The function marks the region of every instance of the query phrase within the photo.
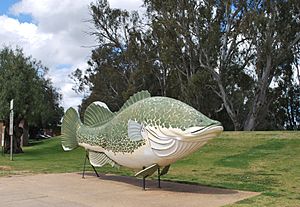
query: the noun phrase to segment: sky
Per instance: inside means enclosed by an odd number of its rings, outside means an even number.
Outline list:
[[[22,47],[26,56],[31,56],[37,60],[41,60],[43,65],[49,68],[48,75],[52,81],[54,87],[56,87],[63,97],[61,104],[65,109],[80,106],[84,94],[77,94],[72,89],[74,83],[69,76],[76,68],[85,69],[88,67],[86,63],[90,56],[92,48],[90,47],[97,44],[94,38],[87,33],[93,28],[92,24],[87,21],[91,19],[88,7],[90,3],[97,0],[0,0],[0,49],[6,46],[14,48],[18,47]],[[108,0],[112,8],[118,8],[130,10],[139,10],[142,4],[142,0]]]

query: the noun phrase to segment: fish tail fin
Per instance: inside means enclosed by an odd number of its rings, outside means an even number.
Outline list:
[[[77,112],[74,108],[69,108],[66,112],[63,118],[62,124],[61,135],[61,140],[62,146],[65,151],[69,151],[77,147],[78,146],[78,142],[76,136],[77,130],[82,124],[80,120],[79,116]]]

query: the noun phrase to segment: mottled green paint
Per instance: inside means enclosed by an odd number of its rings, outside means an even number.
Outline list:
[[[217,124],[218,122],[210,119],[192,107],[180,101],[171,98],[163,97],[150,97],[139,101],[131,105],[115,115],[109,122],[101,126],[95,127],[90,127],[82,125],[77,131],[78,139],[78,143],[85,143],[96,146],[100,146],[106,149],[115,152],[131,153],[136,149],[145,144],[145,140],[137,141],[131,141],[128,136],[128,122],[130,119],[146,126],[170,128],[178,128],[183,130],[195,126],[207,126],[213,124]]]

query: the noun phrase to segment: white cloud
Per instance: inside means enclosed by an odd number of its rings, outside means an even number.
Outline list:
[[[88,8],[89,1],[76,1],[76,3],[71,0],[45,0],[41,1],[29,0],[22,0],[14,5],[11,9],[11,12],[16,15],[23,14],[27,14],[32,16],[33,21],[36,25],[40,34],[41,33],[51,35],[51,38],[46,40],[43,45],[42,45],[34,51],[30,51],[34,57],[43,61],[47,66],[52,67],[58,64],[69,64],[74,65],[87,60],[90,50],[82,46],[92,45],[95,39],[87,34],[90,26],[86,21],[90,18]]]
[[[83,94],[76,94],[72,89],[74,82],[68,77],[77,67],[82,69],[87,68],[86,62],[90,56],[91,48],[85,46],[91,46],[96,44],[94,38],[88,34],[92,25],[86,21],[91,19],[88,8],[92,0],[83,1],[79,0],[21,0],[12,6],[9,12],[17,17],[20,14],[30,15],[33,23],[21,22],[14,18],[10,17],[4,15],[0,16],[0,48],[2,45],[19,46],[23,48],[26,55],[31,55],[35,58],[42,61],[43,64],[49,68],[49,74],[55,87],[63,94],[63,101],[62,105],[66,108],[70,106],[76,106],[80,104]],[[111,7],[132,10],[138,10],[142,4],[142,0],[132,0],[126,1],[110,0]],[[62,68],[61,65],[68,66]]]
[[[143,5],[143,1],[141,0],[124,0],[122,1],[118,0],[109,0],[110,6],[113,8],[118,8],[125,9],[130,11],[131,10],[140,10],[142,5]]]
[[[52,38],[52,34],[39,33],[38,28],[35,24],[31,23],[21,23],[17,20],[3,15],[4,16],[0,16],[0,40],[2,44],[9,45],[18,45],[22,46],[28,50],[32,48],[32,49],[39,48],[43,43],[44,42]]]

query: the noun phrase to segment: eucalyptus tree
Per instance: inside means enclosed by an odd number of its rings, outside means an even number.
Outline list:
[[[128,11],[110,8],[106,0],[100,0],[90,5],[92,19],[95,29],[92,33],[97,39],[98,45],[93,51],[89,62],[90,66],[85,74],[79,69],[73,75],[74,79],[78,81],[77,89],[81,89],[88,85],[93,93],[85,100],[89,102],[98,94],[97,99],[107,95],[108,102],[115,103],[120,107],[123,101],[136,91],[147,88],[154,95],[170,96],[186,102],[208,115],[221,120],[226,124],[226,129],[245,130],[253,130],[259,127],[269,117],[278,94],[279,80],[288,80],[283,78],[285,66],[299,61],[300,18],[298,1],[294,0],[286,1],[262,1],[258,0],[244,1],[231,0],[225,1],[206,0],[202,1],[194,0],[181,1],[177,0],[144,0],[145,15],[141,16],[136,12],[130,13]],[[118,76],[111,76],[108,74],[117,72]]]
[[[137,12],[129,13],[128,11],[117,9],[112,9],[106,0],[91,3],[90,8],[92,19],[91,21],[94,25],[95,29],[90,33],[96,37],[98,46],[93,49],[91,57],[88,62],[89,68],[84,72],[79,69],[73,72],[71,76],[77,83],[74,88],[77,92],[81,92],[87,89],[91,94],[84,99],[81,109],[82,112],[91,102],[98,100],[105,100],[112,110],[118,110],[128,98],[131,95],[138,91],[145,89],[149,90],[153,94],[160,94],[159,89],[160,84],[156,74],[152,69],[151,52],[148,53],[150,45],[148,40],[144,37],[143,25]]]
[[[286,63],[297,55],[295,48],[299,46],[300,35],[299,30],[300,22],[299,3],[295,1],[214,1],[209,0],[203,1],[190,0],[186,1],[171,1],[145,0],[145,5],[154,25],[159,25],[164,32],[161,38],[160,45],[165,40],[168,46],[160,49],[163,54],[176,54],[170,62],[177,70],[181,74],[189,81],[197,71],[209,72],[217,86],[212,85],[211,89],[221,98],[224,108],[231,119],[236,130],[254,130],[265,118],[272,99],[270,91],[274,78],[282,74],[281,65]]]

